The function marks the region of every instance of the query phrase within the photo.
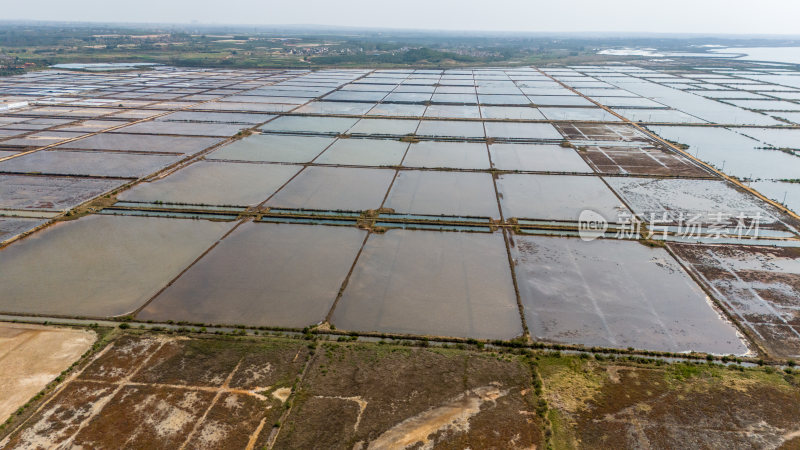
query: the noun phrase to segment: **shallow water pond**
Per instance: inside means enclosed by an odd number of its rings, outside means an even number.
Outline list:
[[[509,339],[521,334],[522,329],[502,235],[497,233],[493,234],[398,230],[391,230],[383,234],[373,234],[369,238],[340,301],[334,310],[332,323],[341,329],[440,336]]]
[[[142,320],[170,320],[209,323],[302,328],[323,321],[328,313],[364,239],[366,232],[356,228],[303,225],[252,223],[242,225],[161,294],[137,316]]]

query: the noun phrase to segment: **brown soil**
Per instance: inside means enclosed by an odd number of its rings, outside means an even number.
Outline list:
[[[601,173],[608,174],[645,175],[680,176],[687,176],[702,177],[710,175],[693,164],[683,156],[654,147],[639,148],[621,147],[601,147],[591,146],[582,151],[578,152],[592,168]]]
[[[623,124],[602,124],[580,123],[555,123],[554,126],[567,138],[573,140],[630,141],[649,141],[648,137],[637,130],[634,126]]]
[[[130,331],[119,334],[107,347],[81,364],[76,375],[32,407],[31,416],[3,431],[10,434],[0,441],[1,448],[263,448],[312,448],[327,449],[438,448],[453,449],[575,447],[600,448],[715,448],[720,447],[797,448],[800,434],[800,374],[758,368],[739,371],[717,366],[599,361],[590,357],[533,353],[533,366],[526,357],[509,353],[400,346],[387,344],[323,342],[312,355],[307,341],[279,338],[182,337]],[[549,425],[536,413],[547,411]]]
[[[720,368],[666,368],[620,367],[597,363],[593,361],[575,364],[574,360],[570,363],[557,361],[553,367],[543,370],[545,393],[555,410],[551,414],[557,424],[554,444],[585,448],[775,448],[784,443],[785,435],[800,428],[800,389],[777,374],[770,375],[755,370],[742,373]],[[571,409],[559,404],[558,397],[571,394],[558,380],[571,376],[589,392],[577,408]]]
[[[95,332],[83,330],[23,324],[0,323],[0,422],[4,421],[16,410],[65,370],[92,346],[96,338]]]
[[[504,359],[483,354],[452,350],[413,349],[390,346],[325,344],[309,370],[296,398],[294,408],[279,434],[275,448],[418,448],[526,448],[542,445],[542,424],[534,412],[535,398],[531,393],[531,372],[521,360],[510,357]]]
[[[269,394],[275,390],[290,387],[307,362],[308,352],[304,342],[277,339],[259,340],[220,338],[179,338],[156,334],[142,335],[131,332],[118,337],[92,359],[80,373],[61,390],[45,401],[33,415],[0,444],[4,448],[50,448],[57,445],[88,448],[262,448],[274,423],[281,415],[283,402]]]

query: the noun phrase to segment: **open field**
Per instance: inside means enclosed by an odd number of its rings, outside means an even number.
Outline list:
[[[582,355],[508,348],[482,349],[477,346],[415,346],[408,343],[335,341],[320,337],[248,337],[119,330],[68,374],[66,380],[10,421],[0,433],[0,444],[5,448],[42,448],[75,446],[131,448],[533,448],[556,448],[716,446],[731,443],[742,447],[793,448],[799,431],[800,379],[795,371],[698,363],[674,363],[636,358]]]
[[[5,420],[13,413],[75,362],[92,347],[96,337],[94,332],[84,330],[23,324],[0,323],[0,420]]]
[[[646,367],[587,359],[544,356],[537,361],[543,384],[544,395],[551,409],[548,415],[553,427],[553,448],[644,448],[714,448],[718,447],[757,448],[796,448],[800,429],[797,419],[800,392],[797,376],[751,370],[738,371],[724,368],[677,364],[672,366]]]

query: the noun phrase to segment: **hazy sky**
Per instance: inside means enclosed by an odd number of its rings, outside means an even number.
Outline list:
[[[255,0],[0,0],[0,19],[9,20],[21,19],[67,21],[163,22],[185,23],[192,22],[226,24],[311,24],[344,26],[458,30],[547,32],[552,31],[588,31],[708,33],[765,34],[800,34],[800,0],[551,0]]]

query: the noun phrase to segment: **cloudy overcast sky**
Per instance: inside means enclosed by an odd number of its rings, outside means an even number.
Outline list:
[[[800,1],[796,0],[635,0],[310,0],[77,0],[0,0],[0,20],[86,21],[184,23],[282,25],[297,24],[416,29],[543,32],[666,32],[670,33],[799,34]]]

